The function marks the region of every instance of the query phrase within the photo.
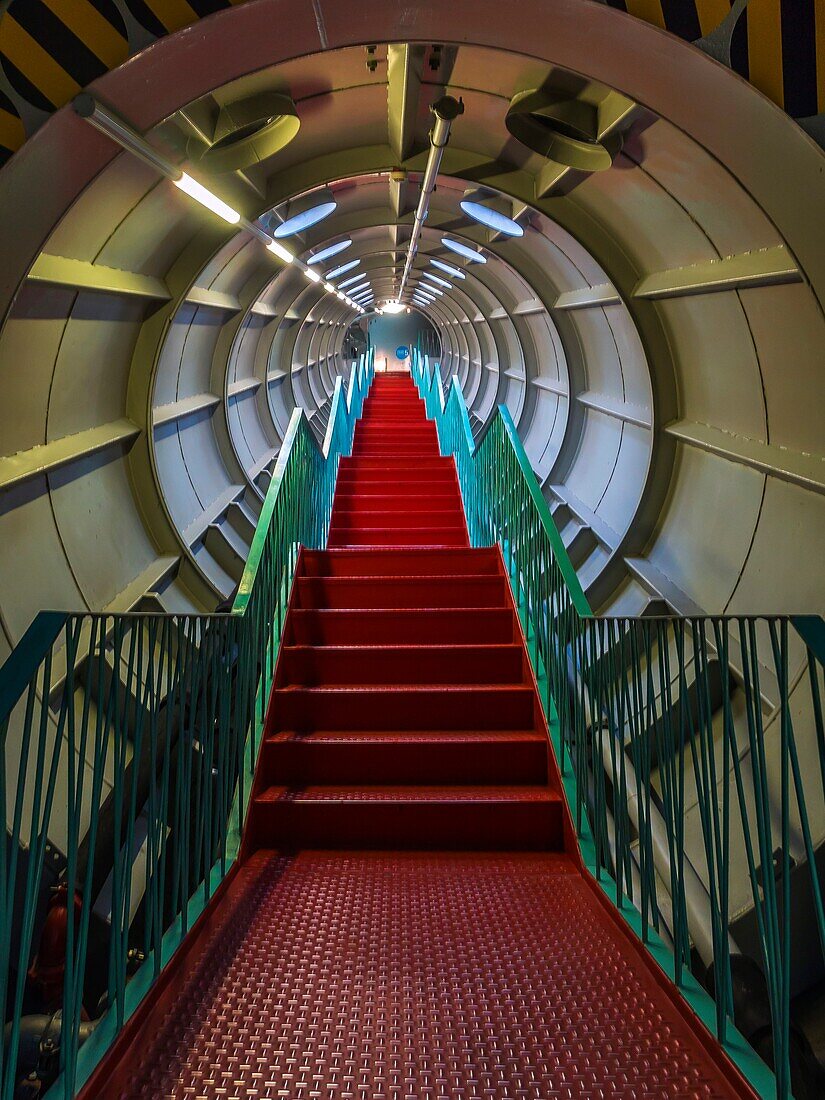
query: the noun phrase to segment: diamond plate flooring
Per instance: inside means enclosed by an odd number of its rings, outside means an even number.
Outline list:
[[[204,936],[158,1029],[142,1039],[131,1082],[119,1095],[130,1100],[283,1100],[342,1100],[454,1098],[695,1098],[737,1096],[655,980],[564,854],[305,852],[289,858],[258,852],[241,871],[221,920]]]

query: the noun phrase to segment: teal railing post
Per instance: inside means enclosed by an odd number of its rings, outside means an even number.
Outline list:
[[[585,865],[709,1030],[713,1032],[760,1095],[791,1097],[791,947],[795,921],[790,892],[793,848],[808,885],[819,948],[825,963],[825,907],[817,866],[815,822],[825,821],[825,622],[818,616],[595,618],[506,407],[500,405],[474,444],[460,383],[454,378],[445,403],[438,366],[417,352],[412,365],[414,380],[437,429],[441,452],[454,456],[473,546],[499,543],[512,585]],[[771,1013],[774,1075],[734,1028],[740,1012],[732,965],[737,948],[729,933],[733,916],[746,904],[742,889],[750,889]],[[714,1002],[692,975],[692,943],[713,972]],[[791,626],[804,647],[803,675],[790,676]],[[806,730],[806,757],[819,763],[805,772],[799,747],[799,729]],[[733,866],[747,869],[746,886],[740,875],[734,891]]]
[[[66,945],[58,1079],[48,1092],[50,1098],[73,1096],[141,1000],[237,858],[269,689],[299,548],[326,544],[340,456],[350,454],[354,429],[373,377],[374,355],[371,347],[345,380],[337,378],[323,450],[318,448],[301,409],[292,413],[231,612],[225,615],[83,614],[41,612],[0,670],[0,789],[11,829],[8,843],[0,846],[0,917],[7,933],[0,937],[0,1000],[8,1026],[0,1032],[0,1100],[13,1100],[27,977],[35,946],[37,904],[44,883],[47,840],[53,839],[65,853]],[[81,1048],[81,1021],[95,1006],[86,1003],[90,968],[108,970],[108,1010]],[[106,931],[93,909],[104,885],[108,891]],[[147,852],[141,884],[135,878],[135,862],[142,842]],[[13,907],[22,894],[18,934],[12,943]],[[133,975],[136,950],[146,959]],[[21,845],[28,849],[25,870],[20,859]]]

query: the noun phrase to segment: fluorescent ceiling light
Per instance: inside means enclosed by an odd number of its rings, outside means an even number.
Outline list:
[[[480,252],[467,245],[462,242],[446,237],[442,237],[441,244],[455,253],[471,261],[483,264],[487,262],[486,257]]]
[[[466,275],[463,271],[449,264],[435,258],[431,258],[430,263],[437,268],[443,271],[453,277],[461,279],[465,279]]]
[[[347,239],[337,242],[313,254],[307,261],[308,265],[313,265],[324,262],[348,248],[352,243],[352,239]]]
[[[341,301],[345,300],[345,296],[342,292],[338,291],[337,293],[336,291],[336,295]]]
[[[325,276],[326,280],[331,280],[344,273],[354,268],[360,264],[360,259],[354,259],[326,273]]]
[[[460,208],[472,219],[497,233],[513,237],[522,237],[524,232],[523,227],[513,219],[498,211],[477,201],[470,199],[460,201]]]
[[[327,281],[328,282],[324,282],[324,289],[329,293],[336,293],[336,289],[334,285]]]
[[[304,276],[310,281],[314,283],[318,283],[321,282],[321,276],[311,268],[304,268],[303,271]]]
[[[265,247],[270,251],[286,263],[290,263],[295,259],[294,254],[278,242],[273,240]]]
[[[422,272],[422,277],[432,281],[437,284],[443,287],[448,288],[452,286],[450,282],[428,271]]]
[[[180,179],[174,181],[176,187],[231,224],[237,224],[240,220],[241,215],[227,204],[215,196],[198,182],[183,172]]]

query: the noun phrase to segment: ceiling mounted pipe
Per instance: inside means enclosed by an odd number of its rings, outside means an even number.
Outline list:
[[[399,301],[403,296],[407,281],[417,252],[423,224],[427,217],[431,196],[434,190],[444,150],[448,142],[452,123],[464,110],[463,100],[446,95],[432,104],[430,109],[435,119],[430,135],[430,149],[427,163],[422,180],[420,198],[415,212],[413,226],[407,255],[398,294]]]

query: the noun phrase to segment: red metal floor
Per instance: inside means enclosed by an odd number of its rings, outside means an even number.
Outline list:
[[[580,867],[541,711],[499,551],[470,549],[453,463],[438,456],[437,439],[409,378],[377,377],[357,430],[352,459],[342,460],[328,551],[302,552],[273,688],[240,870],[168,974],[165,989],[152,996],[95,1076],[84,1096],[357,1100],[372,1098],[726,1097],[751,1093]]]

